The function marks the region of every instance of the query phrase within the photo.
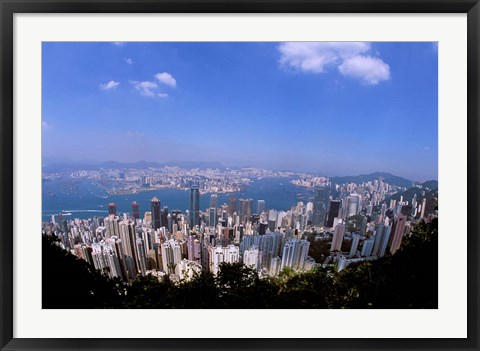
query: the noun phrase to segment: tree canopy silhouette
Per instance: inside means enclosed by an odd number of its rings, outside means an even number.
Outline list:
[[[42,238],[42,308],[115,308],[120,307],[123,300],[122,291],[122,287],[123,283],[118,279],[109,279],[97,271],[86,262],[69,253],[57,245],[57,239],[53,236],[48,236],[44,235]]]

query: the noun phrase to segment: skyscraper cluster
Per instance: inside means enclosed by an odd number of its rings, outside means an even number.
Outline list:
[[[217,193],[211,193],[207,210],[200,211],[200,193],[198,185],[192,183],[189,193],[189,208],[185,213],[179,210],[169,211],[168,207],[161,208],[161,200],[154,196],[151,200],[149,209],[142,216],[138,202],[131,203],[131,213],[118,214],[115,203],[108,204],[108,216],[66,221],[61,215],[42,225],[44,233],[55,233],[61,240],[60,245],[105,274],[130,282],[138,276],[152,274],[160,279],[167,277],[175,281],[190,279],[204,271],[218,274],[223,263],[241,263],[257,271],[263,276],[277,276],[281,270],[287,268],[297,271],[309,270],[316,266],[335,264],[339,270],[344,269],[351,263],[393,254],[401,248],[403,237],[409,233],[410,220],[420,217],[426,205],[414,196],[409,207],[408,201],[383,201],[389,185],[380,181],[359,184],[346,184],[334,187],[327,183],[315,188],[312,201],[307,202],[299,201],[287,211],[268,208],[266,201],[240,198],[231,193],[226,204],[220,204]],[[330,255],[322,262],[315,262],[309,255],[311,241],[305,240],[305,231],[317,232],[317,240],[328,240]]]

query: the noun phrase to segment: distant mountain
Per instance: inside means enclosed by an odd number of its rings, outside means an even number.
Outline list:
[[[438,181],[434,180],[430,180],[423,183],[422,184],[422,188],[426,189],[430,189],[433,190],[438,189]]]
[[[131,168],[136,169],[155,168],[162,167],[161,163],[154,162],[140,161],[133,163],[123,163],[115,161],[106,161],[108,162],[103,162],[98,165],[97,164],[97,168],[112,169],[124,169]]]
[[[52,172],[50,173],[59,172],[71,171],[80,170],[95,170],[99,168],[99,165],[89,164],[67,163],[54,163],[50,164],[43,164],[42,167],[42,172]]]
[[[402,177],[396,176],[386,172],[376,172],[364,175],[352,176],[334,177],[330,177],[330,182],[339,184],[352,183],[360,183],[377,180],[382,180],[387,183],[393,185],[400,187],[408,188],[412,187],[413,183],[412,181]]]
[[[163,166],[174,166],[186,169],[194,169],[192,168],[207,169],[209,168],[214,169],[225,169],[224,165],[218,162],[213,162],[193,161],[179,161],[175,162],[168,162],[163,164]]]
[[[121,170],[128,169],[135,169],[158,168],[168,166],[172,166],[187,169],[199,168],[200,169],[206,169],[210,168],[215,169],[226,169],[221,163],[217,162],[187,161],[178,161],[161,163],[157,162],[140,161],[133,163],[123,163],[115,161],[106,161],[108,162],[96,163],[66,162],[52,163],[43,165],[43,171],[48,172],[57,172],[81,170],[97,170],[102,168],[105,169],[117,169]]]

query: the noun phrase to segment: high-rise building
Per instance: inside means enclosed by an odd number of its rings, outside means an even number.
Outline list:
[[[346,268],[347,264],[347,258],[344,256],[342,256],[338,259],[337,264],[337,271],[339,272]]]
[[[136,241],[137,264],[137,266],[142,276],[146,275],[147,266],[146,251],[145,244],[143,239],[138,238]]]
[[[258,226],[258,232],[261,236],[262,235],[266,234],[266,231],[268,227],[268,222],[260,222]]]
[[[366,209],[366,214],[367,216],[371,216],[373,212],[373,205],[371,204],[369,204]]]
[[[177,265],[182,259],[182,248],[180,244],[181,243],[171,241],[170,243],[173,250],[174,264]]]
[[[361,256],[365,257],[369,257],[371,254],[372,250],[374,246],[374,239],[372,238],[373,239],[368,239],[364,241],[362,249]]]
[[[232,245],[228,245],[228,246],[223,248],[224,252],[224,262],[231,263],[235,263],[240,261],[239,248],[238,246]]]
[[[382,219],[386,219],[385,218],[387,207],[388,206],[384,203],[383,205],[382,203],[381,210],[381,215]]]
[[[291,268],[295,270],[302,270],[304,267],[305,261],[307,257],[310,243],[306,240],[290,240],[284,246],[281,264],[281,269],[287,267]]]
[[[143,222],[145,223],[152,222],[152,215],[151,211],[147,211],[144,213],[144,217]]]
[[[120,223],[119,217],[112,215],[110,215],[104,220],[106,232],[105,230],[105,236],[108,238],[112,236],[119,236],[119,221]]]
[[[252,247],[244,252],[243,257],[243,264],[246,266],[256,270],[257,269],[259,268],[259,250],[254,246],[252,246]]]
[[[355,215],[359,212],[360,206],[360,196],[357,194],[351,194],[351,195],[347,197],[347,212],[346,217],[354,216]]]
[[[199,211],[200,203],[200,196],[199,189],[198,185],[192,185],[192,186],[190,190],[190,209],[189,213],[190,217],[190,227],[193,228],[198,225],[200,225],[200,209]]]
[[[174,274],[175,270],[175,268],[173,250],[171,247],[170,243],[166,242],[161,245],[161,249],[162,263],[164,271],[169,274]]]
[[[217,224],[217,217],[216,212],[217,214],[217,208],[212,207],[210,208],[209,209],[209,226],[211,227],[215,227]]]
[[[228,205],[224,203],[224,204],[221,205],[221,214],[222,218],[224,221],[228,221]]]
[[[333,227],[334,219],[338,217],[341,203],[339,200],[331,200],[330,203],[327,220],[326,225],[327,227],[331,228]]]
[[[281,265],[281,261],[280,257],[274,257],[271,262],[269,271],[268,272],[269,275],[273,277],[275,277],[279,275]]]
[[[187,247],[187,254],[188,260],[193,261],[194,257],[194,241],[196,240],[196,236],[194,235],[190,235],[188,236]]]
[[[381,245],[384,234],[385,227],[383,223],[380,223],[377,228],[374,239],[374,245],[373,249],[372,254],[374,256],[380,255],[379,254],[381,248]]]
[[[283,226],[283,222],[286,217],[287,213],[284,211],[279,211],[277,215],[277,218],[276,227],[279,228]]]
[[[422,202],[421,209],[420,219],[424,218],[425,214],[426,201],[426,197],[425,197]]]
[[[202,248],[200,240],[196,239],[195,239],[193,243],[193,261],[199,263],[197,264],[202,264]]]
[[[221,245],[216,245],[218,246],[210,246],[209,249],[209,267],[210,267],[209,271],[213,273],[215,275],[217,274],[219,270],[219,266],[224,260],[224,256],[223,249]]]
[[[139,219],[139,204],[135,201],[134,200],[131,204],[132,210],[132,215],[134,219]]]
[[[395,219],[393,230],[393,235],[390,246],[390,253],[393,254],[400,248],[403,236],[405,232],[406,222],[406,218],[407,217],[402,214],[398,214]]]
[[[335,227],[330,251],[341,251],[341,248],[343,240],[345,230],[345,226],[342,222]]]
[[[240,223],[244,224],[250,221],[251,221],[252,211],[252,204],[253,200],[251,199],[239,199],[239,209]]]
[[[257,214],[260,214],[264,212],[265,210],[265,200],[257,200]]]
[[[125,264],[127,270],[127,274],[130,279],[134,279],[137,275],[139,269],[137,266],[136,241],[135,225],[133,222],[121,221],[119,224],[120,234],[120,238],[122,242]]]
[[[362,213],[360,216],[361,220],[360,225],[360,233],[363,237],[369,231],[371,231],[372,236],[373,235],[375,227],[374,223],[371,223],[368,227],[367,224],[368,224],[367,217],[365,217]]]
[[[226,247],[222,247],[222,245],[214,246],[209,246],[209,261],[210,271],[215,275],[218,273],[220,264],[223,262],[232,263],[239,262],[239,258],[240,256],[239,251],[239,247],[234,245],[227,245]]]
[[[162,263],[164,271],[169,274],[175,274],[175,268],[179,263],[182,259],[182,249],[181,245],[177,242],[172,239],[160,245],[161,249]]]
[[[313,202],[307,202],[306,207],[306,219],[307,225],[311,225],[312,224],[313,212]]]
[[[356,234],[353,234],[352,237],[352,243],[351,248],[349,254],[350,258],[351,257],[355,255],[357,251],[360,238],[360,235]]]
[[[161,223],[163,227],[169,227],[168,224],[168,215],[169,217],[168,207],[165,206],[162,211],[161,216]],[[170,228],[169,229],[170,231]]]
[[[228,202],[229,200],[228,209],[228,215],[233,216],[233,215],[236,211],[236,199],[233,195],[229,195]]]
[[[173,211],[172,209],[171,215],[172,219],[172,223],[178,224],[181,219],[182,215],[182,212],[180,210],[174,209]],[[189,212],[187,209],[187,213]]]
[[[210,198],[210,208],[218,208],[218,195],[216,194],[212,194]]]
[[[109,215],[115,215],[117,214],[116,205],[115,203],[109,203],[108,207],[108,211]]]
[[[124,250],[122,240],[117,238],[116,236],[112,236],[111,238],[107,239],[106,243],[110,244],[111,247],[114,254],[118,259],[118,267],[120,270],[117,274],[116,276],[120,277],[126,282],[128,282],[127,266],[126,266],[124,254]]]
[[[101,243],[92,243],[92,259],[95,269],[101,270],[107,273],[110,278],[114,278],[117,277],[122,278],[122,274],[119,260],[116,254],[116,249],[109,244]]]
[[[160,200],[156,197],[154,197],[151,201],[152,224],[153,228],[153,229],[157,230],[158,229],[162,226],[161,223],[161,215],[160,204],[161,206]]]
[[[253,199],[247,199],[245,203],[246,208],[244,212],[246,217],[246,222],[251,222],[252,218],[253,210],[252,211],[253,205]]]
[[[269,230],[273,232],[276,228],[277,223],[278,211],[273,209],[270,209],[268,212],[268,226]]]
[[[379,254],[378,255],[379,257],[383,257],[385,254],[388,243],[390,238],[392,226],[386,224],[384,228],[382,242],[380,248]]]
[[[245,216],[244,212],[246,208],[245,201],[245,199],[241,198],[238,201],[238,212],[240,219],[240,223],[242,223],[243,225]]]
[[[313,218],[312,222],[316,225],[324,225],[327,212],[327,207],[329,200],[329,189],[324,187],[316,189],[314,198],[313,207]]]
[[[75,251],[75,255],[79,258],[84,260],[91,265],[93,265],[92,254],[92,250],[91,246],[87,246],[86,244],[78,244],[74,246]]]
[[[271,232],[264,235],[244,235],[241,241],[240,246],[240,253],[244,254],[244,252],[252,247],[256,247],[259,251],[261,256],[260,264],[265,268],[269,269],[272,259],[280,255],[285,236],[284,233],[277,232],[271,233]]]

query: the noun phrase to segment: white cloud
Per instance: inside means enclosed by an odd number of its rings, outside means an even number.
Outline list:
[[[142,95],[149,96],[156,96],[162,98],[166,98],[169,96],[167,93],[158,91],[159,84],[167,85],[171,87],[176,87],[176,81],[174,77],[169,73],[165,72],[161,72],[154,76],[160,84],[155,81],[141,81],[143,82],[135,81],[129,81]]]
[[[152,90],[155,90],[158,86],[159,85],[154,82],[146,81],[138,82],[140,81],[130,81],[130,82],[142,95],[147,96],[155,96],[155,92]]]
[[[280,66],[286,69],[290,68],[301,72],[319,74],[326,72],[330,68],[338,68],[343,75],[358,78],[368,84],[376,84],[382,80],[388,79],[390,75],[388,65],[380,59],[366,55],[371,51],[371,44],[363,42],[287,42],[279,45],[278,48],[281,56],[279,62]]]
[[[120,47],[125,45],[125,42],[112,42],[113,45],[118,46]]]
[[[100,84],[100,89],[105,90],[110,90],[114,89],[120,85],[120,83],[112,80],[108,82],[103,84]]]
[[[166,72],[162,72],[155,75],[155,76],[158,81],[164,84],[172,87],[176,87],[176,80],[170,73]]]
[[[390,70],[389,65],[384,62],[380,59],[369,56],[355,56],[345,60],[338,68],[341,74],[348,77],[358,78],[367,84],[374,85],[382,81],[388,80],[390,77]]]
[[[124,58],[124,61],[128,64],[130,65],[134,63],[133,59],[131,58]]]

